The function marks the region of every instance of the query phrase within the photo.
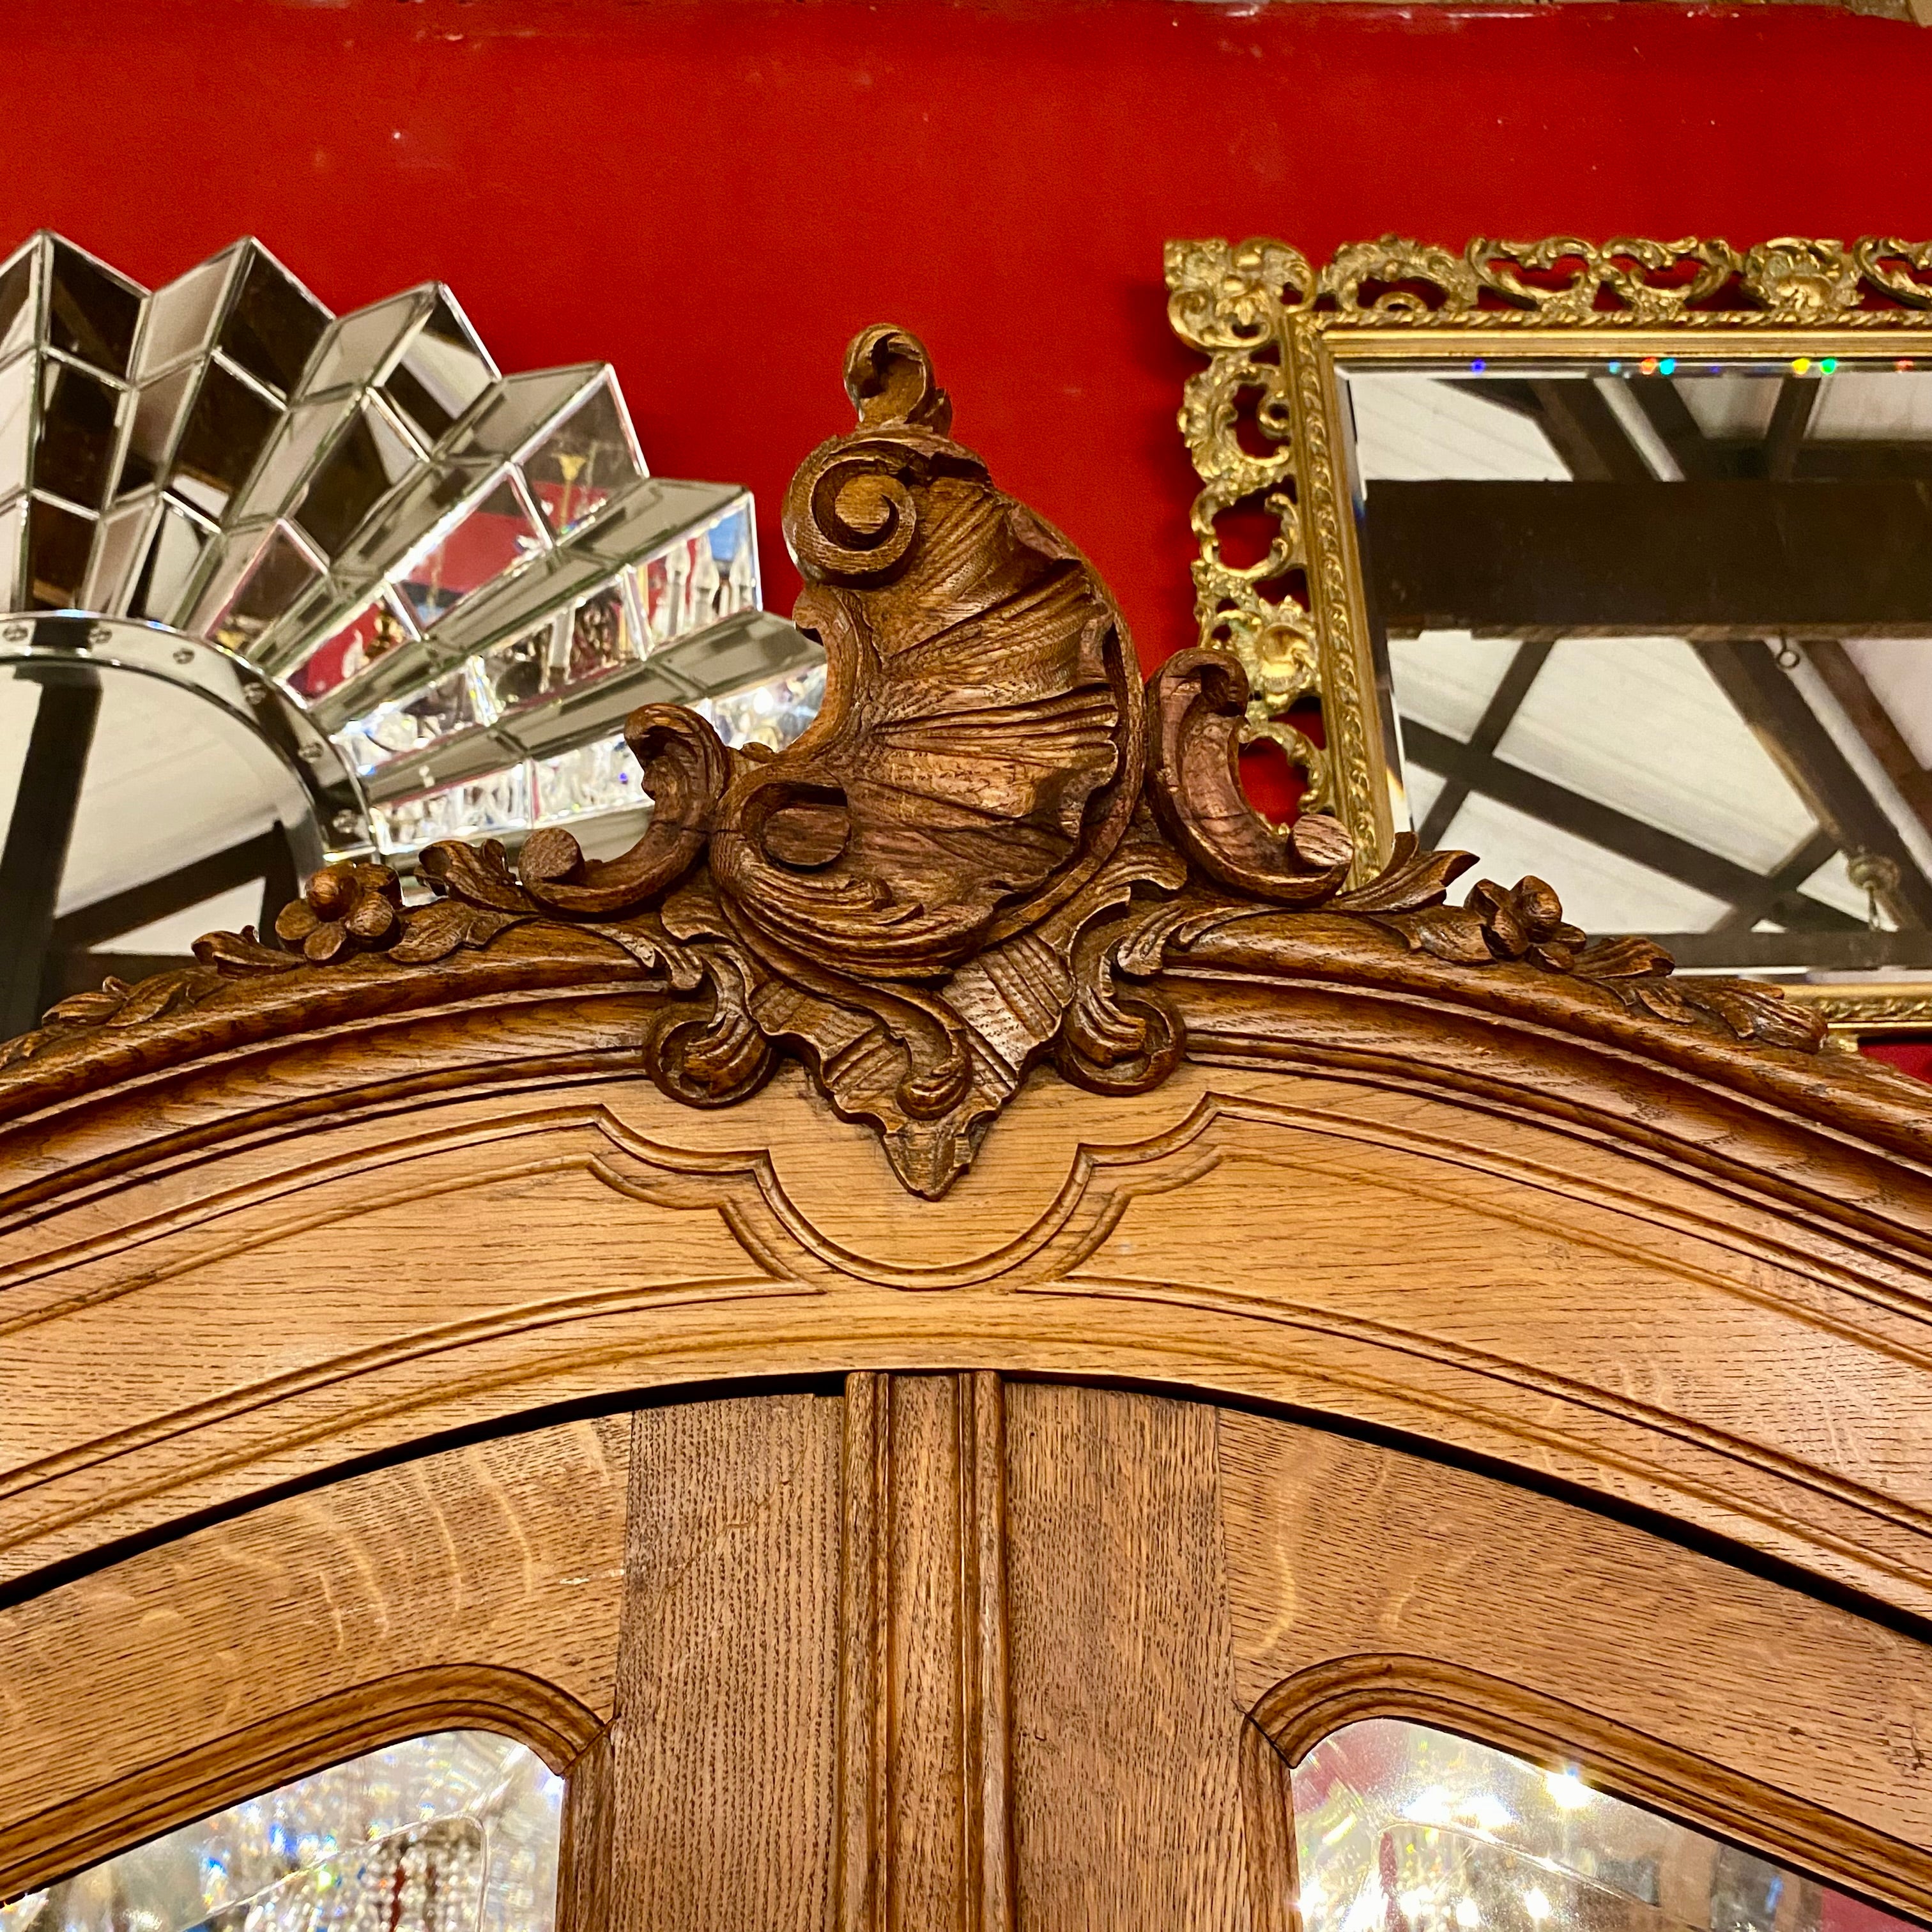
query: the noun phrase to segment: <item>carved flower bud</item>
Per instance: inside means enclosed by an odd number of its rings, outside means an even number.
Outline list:
[[[288,946],[298,946],[308,959],[320,964],[356,950],[375,950],[392,943],[401,931],[400,882],[394,870],[385,866],[340,862],[322,868],[310,879],[302,898],[286,905],[274,922],[276,934]]]
[[[1489,880],[1480,880],[1470,892],[1466,904],[1480,917],[1486,942],[1496,957],[1508,959],[1525,958],[1550,971],[1567,972],[1573,969],[1577,950],[1586,941],[1582,930],[1563,921],[1561,902],[1553,889],[1539,878],[1528,875],[1512,888],[1504,888]]]
[[[349,865],[338,864],[322,868],[310,879],[304,896],[305,902],[319,920],[342,917],[355,902],[357,890],[354,878],[355,867]]]

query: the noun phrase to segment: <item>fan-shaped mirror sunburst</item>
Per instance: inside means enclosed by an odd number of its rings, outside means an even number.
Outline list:
[[[326,857],[376,851],[406,872],[422,845],[446,836],[520,838],[538,825],[568,822],[590,851],[622,848],[649,808],[618,728],[640,702],[694,703],[729,742],[788,742],[810,718],[823,688],[822,655],[793,625],[763,611],[752,498],[742,487],[652,478],[608,364],[502,374],[448,288],[432,283],[338,318],[254,240],[243,240],[152,293],[62,238],[41,232],[0,266],[0,658],[13,671],[0,731],[40,856],[58,847],[37,946],[60,952],[58,928],[148,957],[183,947],[218,895],[244,889],[254,841],[269,897]],[[144,851],[127,764],[140,744],[147,808],[178,825],[161,854]],[[22,1010],[65,989],[58,968],[0,959]]]

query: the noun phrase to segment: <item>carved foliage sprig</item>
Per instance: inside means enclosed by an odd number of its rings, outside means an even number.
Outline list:
[[[68,996],[48,1010],[39,1028],[0,1043],[0,1070],[31,1060],[49,1048],[99,1030],[118,1031],[194,1007],[236,982],[287,972],[304,963],[302,955],[261,943],[251,926],[238,934],[222,932],[206,935],[194,942],[195,963],[170,969],[130,983],[110,975],[99,988]]]
[[[1765,986],[1722,978],[1676,978],[1670,954],[1648,940],[1630,936],[1590,943],[1582,930],[1566,921],[1556,890],[1532,875],[1510,886],[1479,880],[1460,907],[1447,904],[1448,886],[1477,862],[1468,852],[1421,851],[1412,832],[1396,837],[1388,866],[1362,888],[1342,890],[1353,851],[1347,832],[1332,819],[1305,815],[1285,833],[1275,832],[1246,804],[1236,764],[1237,734],[1246,698],[1240,666],[1214,650],[1196,650],[1172,658],[1154,677],[1148,694],[1153,747],[1148,788],[1161,822],[1198,870],[1252,904],[1354,916],[1400,938],[1409,948],[1452,964],[1477,967],[1516,963],[1602,988],[1628,1007],[1678,1025],[1713,1022],[1742,1038],[1813,1051],[1823,1042],[1823,1020]]]

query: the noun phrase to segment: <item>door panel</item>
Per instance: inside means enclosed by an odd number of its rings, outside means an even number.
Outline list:
[[[1597,1766],[1624,1789],[1802,1862],[1808,1847],[1834,1844],[1844,1874],[1922,1912],[1932,1904],[1932,1862],[1904,1847],[1932,1844],[1932,1782],[1922,1740],[1932,1737],[1932,1667],[1921,1640],[1641,1528],[1522,1487],[1406,1453],[1269,1418],[1223,1410],[1218,1428],[1221,1499],[1242,1694],[1283,1748],[1298,1756],[1333,1724],[1375,1712],[1436,1717],[1516,1748],[1558,1749]]]
[[[458,1726],[506,1731],[565,1773],[559,1932],[1294,1932],[1293,1764],[1352,1724],[1402,1719],[1500,1749],[1922,1918],[1932,1905],[1932,1664],[1918,1634],[1545,1490],[1288,1419],[1120,1388],[1014,1381],[980,1372],[851,1376],[778,1391],[697,1396],[449,1450],[272,1502],[0,1608],[0,1869],[7,1891],[44,1882],[168,1828],[384,1742]],[[1674,1916],[1701,1928],[1713,1904],[1675,1894]]]
[[[595,1851],[565,1932],[696,1925],[775,1932],[825,1925],[831,1898],[837,1760],[842,1402],[836,1397],[798,1394],[653,1406],[634,1416],[626,1584],[616,1720],[608,1744],[608,1784],[588,1802],[609,1806],[609,1816],[585,1834]]]
[[[1758,1856],[1595,1789],[1567,1768],[1550,1768],[1433,1726],[1401,1718],[1372,1718],[1329,1732],[1306,1755],[1293,1774],[1298,1904],[1304,1932],[1335,1932],[1402,1922],[1417,1932],[1663,1932],[1670,1928],[1727,1928],[1727,1932],[1910,1932],[1909,1924]]]
[[[383,1742],[458,1725],[499,1730],[532,1746],[560,1771],[592,1741],[614,1706],[630,1424],[621,1416],[523,1432],[377,1469],[271,1502],[0,1608],[0,1899],[172,1826]]]
[[[488,1732],[458,1730],[405,1739],[307,1775],[176,1830],[0,1908],[0,1932],[553,1932],[563,1781],[526,1746]]]
[[[1245,1932],[1252,1922],[1240,1777],[1243,1712],[1228,1618],[1217,1509],[1216,1413],[1210,1407],[1098,1388],[1018,1384],[1007,1390],[1015,1831],[1022,1926]]]

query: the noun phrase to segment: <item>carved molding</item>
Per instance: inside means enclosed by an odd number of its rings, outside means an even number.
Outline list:
[[[138,1037],[142,1066],[447,996],[472,955],[502,959],[506,984],[580,983],[597,972],[646,992],[638,1048],[653,1081],[680,1102],[714,1108],[754,1093],[784,1055],[802,1060],[839,1113],[874,1127],[902,1184],[929,1198],[945,1192],[1035,1062],[1103,1094],[1144,1091],[1168,1076],[1186,1051],[1186,1024],[1158,976],[1204,952],[1269,959],[1340,939],[1354,978],[1413,977],[1414,960],[1450,989],[1476,976],[1556,989],[1581,1028],[1622,1011],[1664,1031],[1810,1054],[1822,1040],[1822,1018],[1760,985],[1673,975],[1667,955],[1641,940],[1587,945],[1544,881],[1479,882],[1458,906],[1447,895],[1473,856],[1398,843],[1387,866],[1363,879],[1358,843],[1334,815],[1309,812],[1284,833],[1252,811],[1236,764],[1254,716],[1249,676],[1223,649],[1183,652],[1143,689],[1130,639],[1105,586],[1066,539],[993,485],[982,460],[950,436],[951,406],[918,341],[898,329],[872,328],[850,346],[844,374],[859,424],[808,456],[787,493],[784,527],[807,584],[795,616],[827,650],[827,694],[818,719],[785,752],[728,751],[695,712],[659,704],[634,712],[625,730],[656,806],[650,826],[628,854],[594,861],[561,829],[536,834],[512,866],[500,845],[440,842],[423,856],[433,900],[412,908],[385,866],[328,867],[277,920],[274,944],[249,932],[203,938],[192,965],[62,1001],[39,1029],[0,1048],[0,1113],[121,1077]],[[1252,946],[1228,946],[1228,932],[1264,914]],[[1333,285],[1356,300],[1368,267],[1355,265]]]
[[[1000,1376],[982,1371],[940,1376],[856,1372],[847,1376],[842,1449],[837,1830],[833,1891],[838,1932],[903,1932],[942,1923],[974,1932],[1012,1932],[1016,1918],[1006,1561],[1004,1396]]]
[[[171,1755],[110,1788],[13,1826],[0,1852],[0,1896],[9,1897],[178,1824],[256,1796],[326,1763],[440,1730],[478,1728],[501,1732],[528,1745],[555,1771],[565,1772],[599,1735],[598,1720],[568,1694],[524,1672],[469,1661],[417,1669],[336,1693],[267,1721]]]

